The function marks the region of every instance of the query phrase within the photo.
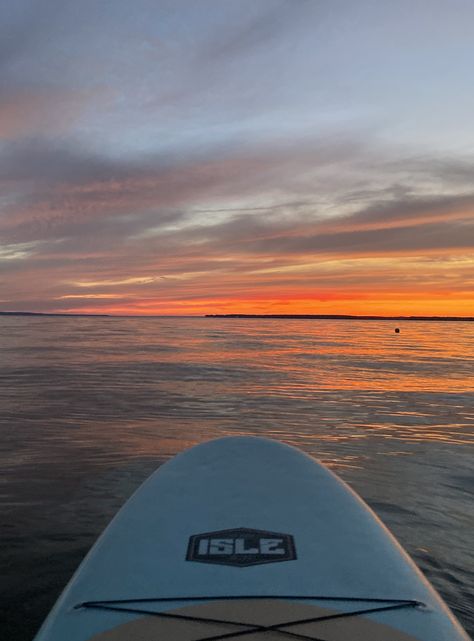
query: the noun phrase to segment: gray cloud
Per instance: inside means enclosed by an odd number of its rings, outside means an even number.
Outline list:
[[[34,0],[16,2],[14,6],[3,4],[0,10],[0,72],[14,62],[28,55],[32,55],[43,43],[49,40],[56,24],[60,21],[67,3],[60,0]]]
[[[312,171],[346,161],[357,154],[360,146],[354,141],[341,141],[331,144],[325,141],[284,146],[272,145],[266,148],[221,148],[181,157],[170,154],[151,155],[137,160],[109,158],[75,148],[48,144],[43,140],[29,140],[5,145],[0,151],[0,185],[5,195],[10,194],[0,219],[0,233],[16,242],[44,238],[44,233],[58,237],[65,235],[74,228],[79,234],[85,219],[109,218],[111,226],[116,221],[118,229],[127,229],[132,236],[134,223],[136,234],[164,223],[183,221],[183,211],[191,207],[195,218],[210,220],[219,216],[219,208],[210,207],[205,210],[197,206],[209,200],[226,200],[243,197],[254,198],[259,193],[277,192],[273,199],[282,200],[285,188],[297,204],[285,209],[292,214],[312,207],[302,205],[306,196],[311,195],[311,202],[317,202],[317,196],[304,186],[309,181],[302,176],[310,167]],[[275,202],[276,207],[283,213],[282,203]],[[246,211],[258,213],[258,209],[250,207]]]
[[[392,190],[388,190],[385,199],[380,199],[380,193],[369,206],[339,221],[342,226],[352,222],[361,226],[369,223],[381,225],[395,223],[400,223],[411,220],[415,222],[420,219],[446,218],[451,215],[455,218],[462,217],[462,210],[466,211],[466,215],[472,217],[474,206],[474,193],[427,195],[420,195],[415,193],[403,192],[397,197]]]
[[[80,184],[113,180],[126,178],[133,170],[131,165],[127,166],[117,161],[65,144],[61,140],[56,144],[43,138],[32,138],[4,144],[0,147],[0,181],[9,181],[27,183],[41,183],[52,186],[63,183],[72,184]]]
[[[306,220],[283,219],[277,216],[264,219],[244,216],[234,218],[229,222],[203,230],[195,229],[179,235],[183,241],[188,237],[195,241],[201,237],[203,245],[200,251],[217,252],[222,254],[236,252],[265,256],[290,256],[293,261],[298,257],[322,255],[327,254],[380,256],[400,253],[404,254],[463,249],[469,252],[473,250],[474,226],[474,217],[435,222],[417,221],[412,211],[404,212],[400,204],[398,208],[393,206],[391,212],[395,214],[391,220],[393,226],[387,227],[387,212],[382,210],[381,215],[377,218],[374,212],[370,212],[370,221],[379,222],[379,226],[371,229],[357,229],[359,215],[355,214],[349,218],[352,227],[350,231],[338,230],[336,225],[332,232],[326,229],[332,225],[315,221],[311,223]],[[403,224],[398,218],[406,219],[411,217],[411,224]],[[360,212],[360,219],[366,223],[365,212]],[[471,198],[471,206],[474,210],[474,194]],[[446,207],[443,201],[441,210],[446,213]]]
[[[221,64],[227,60],[250,55],[256,50],[273,45],[275,40],[287,35],[293,26],[308,17],[308,10],[315,10],[315,5],[309,0],[281,0],[277,2],[264,2],[257,5],[259,13],[255,13],[255,3],[243,3],[238,6],[239,22],[226,20],[227,24],[221,24],[218,33],[201,47],[196,56],[197,64],[221,62]],[[318,7],[318,14],[322,15],[322,8]]]
[[[420,243],[426,249],[430,239],[439,247],[441,241],[430,226],[437,220],[446,230],[445,239],[458,233],[457,220],[469,215],[474,205],[472,194],[417,194],[412,187],[396,185],[376,190],[351,190],[351,181],[360,182],[360,172],[371,153],[370,149],[351,140],[330,143],[325,140],[263,148],[207,150],[204,154],[181,157],[153,155],[137,160],[109,158],[75,148],[48,144],[44,141],[32,140],[3,146],[0,179],[4,194],[11,193],[11,201],[4,205],[0,223],[0,233],[11,242],[24,242],[49,238],[76,238],[78,244],[91,244],[129,241],[137,245],[136,237],[150,232],[157,243],[164,239],[167,245],[175,247],[183,240],[202,238],[202,242],[228,242],[263,251],[297,251],[295,247],[331,251],[353,246],[364,252],[373,241],[384,248],[391,237],[395,246],[410,242],[418,233],[414,225],[432,230]],[[244,197],[256,203],[263,193],[268,198],[273,191],[273,202],[264,207],[199,207],[199,203],[216,200],[226,201]],[[347,184],[344,191],[329,194],[324,188],[325,173],[337,166]],[[335,219],[333,210],[327,210],[325,203],[329,196],[333,204],[350,205],[350,210]],[[165,231],[171,224],[184,228],[173,232]],[[410,229],[404,237],[400,229]],[[468,242],[466,237],[455,242]],[[358,166],[355,177],[350,174]]]

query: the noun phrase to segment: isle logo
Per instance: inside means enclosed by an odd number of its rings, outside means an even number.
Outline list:
[[[197,534],[190,537],[187,552],[186,560],[199,562],[244,567],[266,563],[271,563],[294,560],[297,558],[293,535],[246,528],[231,529]]]

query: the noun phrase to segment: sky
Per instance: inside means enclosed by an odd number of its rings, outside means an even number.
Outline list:
[[[474,2],[470,0],[196,0],[7,0],[0,4],[0,311],[19,311],[163,315],[233,313],[474,315]]]

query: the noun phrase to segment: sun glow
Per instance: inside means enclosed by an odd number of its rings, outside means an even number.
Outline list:
[[[162,274],[154,277],[132,274],[128,277],[73,281],[62,295],[56,297],[56,301],[77,301],[77,306],[72,304],[62,311],[75,312],[144,315],[196,315],[232,313],[265,314],[344,314],[369,315],[474,316],[472,292],[474,288],[474,260],[467,255],[451,256],[428,255],[420,256],[331,256],[311,257],[280,256],[257,261],[241,255],[228,255],[225,261],[215,261],[205,257],[193,258],[196,268],[187,260],[166,262]],[[207,263],[207,269],[197,268]],[[147,265],[147,271],[152,271],[152,265]]]

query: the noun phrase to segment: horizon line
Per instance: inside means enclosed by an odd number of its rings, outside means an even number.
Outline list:
[[[42,316],[65,317],[120,318],[212,318],[245,319],[320,320],[388,320],[411,321],[431,321],[474,322],[474,316],[442,316],[420,315],[378,315],[374,314],[368,315],[334,314],[251,314],[239,313],[217,314],[197,314],[193,315],[175,314],[111,314],[89,313],[53,312],[9,311],[0,311],[0,316]]]

